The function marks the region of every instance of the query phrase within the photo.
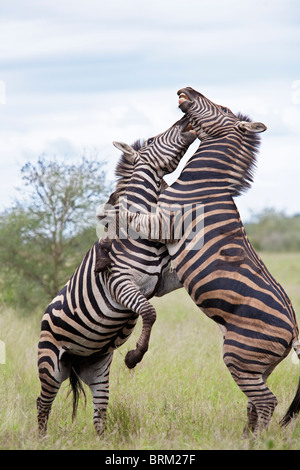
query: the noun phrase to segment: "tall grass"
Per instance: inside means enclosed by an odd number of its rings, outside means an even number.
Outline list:
[[[96,436],[92,421],[93,410],[91,396],[87,389],[87,405],[80,401],[76,420],[72,424],[71,415],[71,399],[68,395],[69,387],[67,381],[63,384],[55,401],[50,417],[47,436],[40,440],[37,436],[36,413],[36,399],[39,393],[36,358],[40,318],[22,318],[13,311],[0,310],[0,337],[6,344],[6,363],[0,366],[0,449],[117,449],[183,450],[212,449],[300,449],[300,418],[283,431],[278,424],[295,394],[299,373],[299,365],[294,363],[292,354],[276,368],[267,382],[279,401],[270,428],[254,441],[241,438],[246,418],[246,398],[235,384],[222,360],[222,337],[217,325],[200,312],[189,298],[183,288],[160,299],[152,299],[159,315],[153,329],[150,347],[141,364],[131,371],[125,367],[124,358],[127,351],[135,346],[141,327],[140,321],[129,341],[115,352],[110,375],[110,396],[106,432],[101,439]],[[261,256],[276,278],[283,284],[295,307],[296,311],[300,312],[300,254],[269,254]]]

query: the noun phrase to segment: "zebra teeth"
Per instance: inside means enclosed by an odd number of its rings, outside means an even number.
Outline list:
[[[190,101],[188,97],[183,93],[182,92],[179,96],[179,105],[180,105],[185,101]]]

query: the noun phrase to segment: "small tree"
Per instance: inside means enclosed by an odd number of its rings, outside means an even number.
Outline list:
[[[109,188],[105,181],[104,163],[94,159],[81,158],[80,162],[76,164],[60,161],[41,156],[36,164],[28,163],[21,170],[25,188],[21,188],[22,192],[22,199],[18,199],[14,207],[2,215],[0,222],[0,258],[4,272],[2,278],[7,301],[29,305],[38,303],[37,298],[44,294],[47,298],[45,302],[54,296],[61,288],[82,258],[84,245],[81,234],[85,234],[88,239],[85,249],[89,248],[92,236],[96,241],[96,220],[95,216],[97,205],[105,201],[108,196]],[[22,289],[17,279],[23,287],[27,285],[26,290]],[[76,250],[80,245],[81,251]]]

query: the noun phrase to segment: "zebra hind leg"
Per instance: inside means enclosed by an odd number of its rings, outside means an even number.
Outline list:
[[[258,416],[257,411],[255,405],[250,401],[252,400],[248,400],[247,409],[247,424],[244,429],[243,433],[243,437],[246,438],[250,436],[250,435],[255,429],[257,425]]]
[[[42,437],[46,435],[47,429],[48,421],[52,403],[50,404],[44,403],[42,398],[40,395],[37,399],[37,413],[38,427],[38,431],[39,437]]]
[[[92,395],[94,408],[93,423],[98,436],[102,435],[104,431],[106,419],[106,415],[109,397],[109,377],[110,367],[113,356],[113,352],[101,356],[97,354],[89,357],[82,358],[74,367],[79,378],[90,388]]]
[[[245,438],[252,436],[255,437],[259,435],[261,431],[268,428],[270,422],[275,409],[277,405],[277,399],[273,394],[273,399],[268,399],[270,400],[264,402],[258,403],[256,405],[249,400],[247,407],[247,417],[248,419],[247,424],[244,429],[243,436]]]
[[[277,363],[271,364],[266,369],[266,364],[262,362],[259,368],[258,358],[253,362],[248,359],[242,357],[241,352],[237,355],[236,350],[229,345],[225,339],[224,350],[224,361],[236,383],[243,392],[248,397],[247,414],[247,424],[244,430],[243,436],[245,437],[251,434],[255,438],[263,429],[267,429],[271,420],[274,411],[277,405],[277,400],[275,396],[266,385],[266,380],[269,374],[274,368]],[[255,368],[250,367],[252,362]]]
[[[275,396],[266,385],[261,374],[250,373],[248,374],[239,374],[239,377],[235,376],[235,373],[231,370],[232,375],[238,386],[245,394],[248,398],[247,413],[247,423],[242,436],[247,437],[251,435],[255,437],[260,434],[261,431],[268,428],[270,422],[273,414],[278,402]]]
[[[39,377],[41,384],[41,391],[39,396],[37,399],[37,409],[38,431],[39,436],[42,437],[46,434],[48,421],[52,405],[59,390],[61,384],[69,375],[69,370],[59,361],[58,356],[54,357],[53,358],[54,350],[43,350],[39,352],[39,362],[38,360]],[[52,367],[55,363],[59,365],[56,367]]]

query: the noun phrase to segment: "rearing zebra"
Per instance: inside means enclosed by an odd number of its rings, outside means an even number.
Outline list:
[[[99,435],[103,432],[109,395],[109,372],[114,350],[123,344],[129,337],[136,323],[139,314],[145,315],[142,333],[137,346],[137,354],[133,353],[132,361],[136,363],[140,360],[148,345],[151,325],[147,324],[147,312],[153,315],[153,308],[147,299],[155,295],[163,295],[181,286],[175,272],[171,270],[169,257],[166,246],[146,240],[121,240],[117,238],[112,245],[112,256],[118,257],[112,273],[104,271],[95,277],[95,267],[99,242],[93,245],[71,278],[49,305],[42,319],[40,339],[38,347],[38,364],[41,392],[37,400],[39,434],[45,433],[51,407],[62,382],[69,377],[74,393],[73,416],[76,412],[79,378],[88,385],[92,393],[94,408],[94,426]],[[150,165],[152,170],[151,181],[147,186],[147,198],[157,198],[162,185],[162,178],[165,173],[174,170],[196,135],[186,130],[188,120],[185,116],[163,133],[145,142],[142,146],[126,148],[117,169],[119,179],[116,192],[109,199],[115,203],[128,187],[138,183],[133,172],[133,164],[138,174],[144,174],[144,167]]]
[[[175,204],[183,210],[186,205],[193,205],[191,221],[184,229],[182,240],[175,242],[171,231],[167,246],[179,278],[195,303],[206,315],[218,323],[223,333],[224,342],[223,355],[224,361],[236,383],[248,398],[247,414],[248,420],[245,433],[251,432],[255,433],[268,426],[277,403],[277,399],[266,385],[267,378],[279,362],[286,357],[292,346],[300,357],[300,347],[296,317],[290,301],[284,290],[271,275],[248,240],[233,198],[250,186],[252,170],[259,144],[258,133],[267,129],[263,124],[251,122],[249,118],[234,114],[227,108],[215,104],[190,87],[178,91],[180,108],[186,113],[201,142],[198,150],[189,160],[177,181],[159,195],[157,215],[131,214],[121,209],[120,220],[127,222],[133,231],[138,225],[140,232],[151,238],[154,226],[160,239],[167,224],[174,223]],[[300,408],[300,381],[296,396],[282,423],[287,424],[291,418]],[[203,240],[199,245],[199,237]]]

